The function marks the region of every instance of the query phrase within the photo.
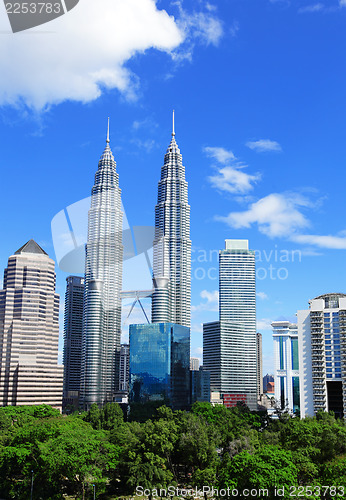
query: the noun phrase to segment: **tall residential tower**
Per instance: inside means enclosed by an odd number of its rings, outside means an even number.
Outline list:
[[[301,412],[301,417],[312,416],[320,410],[325,412],[333,411],[338,418],[346,417],[346,294],[340,293],[331,293],[318,296],[309,302],[309,310],[301,310],[297,311],[298,323],[299,361],[300,376],[299,381]]]
[[[190,207],[188,203],[188,185],[185,179],[185,169],[182,163],[182,156],[175,139],[174,120],[174,111],[173,113],[173,123],[172,138],[164,158],[164,163],[161,170],[161,178],[158,185],[158,198],[155,210],[155,232],[153,272],[154,292],[152,298],[152,323],[168,322],[190,327],[191,291],[191,252],[190,229]]]
[[[106,147],[99,161],[91,196],[91,206],[88,216],[88,236],[86,249],[84,308],[82,343],[81,398],[82,405],[86,410],[94,403],[101,405],[108,401],[112,401],[114,393],[118,389],[121,327],[121,299],[123,250],[122,239],[122,226],[121,193],[116,165],[109,143],[109,123],[108,125]]]

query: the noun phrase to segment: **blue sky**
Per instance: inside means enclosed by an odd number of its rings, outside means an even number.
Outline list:
[[[165,151],[170,141],[172,108],[176,113],[176,138],[182,153],[188,181],[193,251],[192,286],[192,355],[200,357],[202,344],[201,323],[217,319],[217,250],[223,248],[225,238],[246,238],[257,252],[258,331],[263,333],[264,372],[272,371],[272,345],[270,322],[281,317],[294,320],[295,310],[307,308],[308,300],[322,293],[346,291],[345,251],[346,247],[345,197],[346,131],[346,70],[345,1],[275,0],[162,1],[144,0],[81,0],[71,12],[49,23],[22,33],[12,34],[4,7],[0,6],[0,132],[2,184],[0,267],[2,273],[9,256],[30,238],[34,238],[55,259],[50,222],[61,210],[89,196],[98,160],[105,145],[107,116],[111,118],[111,146],[117,162],[124,207],[130,226],[149,226],[153,224],[158,181]],[[63,299],[67,274],[57,268],[57,289]],[[144,321],[137,307],[131,318]]]

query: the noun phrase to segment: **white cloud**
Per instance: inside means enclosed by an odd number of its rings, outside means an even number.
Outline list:
[[[342,7],[346,6],[346,0],[340,0],[339,5]]]
[[[193,323],[195,324],[191,324],[191,334],[198,333],[202,333],[203,331],[203,323]]]
[[[213,187],[221,191],[225,191],[231,193],[243,194],[253,190],[253,184],[261,178],[260,174],[248,174],[242,170],[247,166],[237,160],[232,151],[219,147],[205,147],[204,152],[210,157],[215,158],[223,167],[215,167],[217,171],[216,175],[209,176],[208,179],[212,186]]]
[[[234,193],[243,194],[253,189],[253,183],[260,179],[260,175],[255,175],[247,174],[230,166],[218,169],[218,173],[215,175],[207,177],[213,187],[221,191],[225,191],[230,193]]]
[[[256,292],[256,296],[260,298],[262,300],[266,300],[268,299],[268,295],[264,292]]]
[[[125,65],[136,54],[152,48],[172,54],[177,48],[187,51],[186,47],[197,43],[216,44],[222,34],[222,27],[216,16],[208,12],[197,12],[190,15],[180,7],[180,16],[176,20],[165,11],[157,8],[155,0],[83,0],[67,14],[52,21],[48,25],[16,34],[3,34],[0,47],[0,105],[6,104],[15,105],[24,104],[39,111],[47,106],[69,100],[89,102],[99,97],[104,88],[117,89],[129,99],[135,96],[138,79]],[[9,32],[9,22],[5,15],[0,17],[0,30]]]
[[[177,24],[182,31],[190,40],[194,39],[198,39],[207,45],[212,45],[217,46],[223,33],[223,30],[221,22],[215,15],[212,15],[213,9],[210,9],[210,4],[207,4],[207,8],[208,12],[196,12],[190,13],[183,9],[181,1],[177,1],[176,4],[179,9],[179,17],[177,20]]]
[[[257,152],[274,152],[272,151],[281,152],[282,150],[281,146],[278,142],[267,139],[260,139],[262,140],[252,141],[248,141],[246,144],[247,147]]]
[[[264,318],[260,319],[257,319],[256,326],[257,330],[272,330],[271,324],[272,320],[268,318]]]
[[[346,237],[341,236],[325,235],[302,234],[298,234],[291,237],[292,240],[298,243],[312,245],[322,248],[335,249],[346,249]]]
[[[196,312],[205,311],[214,312],[218,311],[219,293],[218,289],[211,292],[210,292],[206,290],[202,290],[200,293],[201,298],[207,300],[202,302],[196,306],[191,306],[191,310],[192,312]]]
[[[321,11],[324,9],[324,5],[321,3],[317,3],[315,4],[309,5],[298,9],[298,13],[312,13]]]
[[[253,224],[257,224],[259,231],[270,237],[288,237],[293,233],[300,229],[307,227],[310,223],[303,214],[299,211],[299,208],[311,205],[304,197],[293,194],[285,194],[273,193],[251,204],[248,210],[241,212],[231,212],[227,217],[217,216],[216,219],[225,222],[231,227],[236,229],[245,228],[250,228]]]
[[[222,164],[226,164],[230,162],[231,161],[236,160],[236,158],[232,151],[226,149],[221,147],[206,147],[202,150],[207,154],[207,156],[211,157],[215,159],[220,163]]]

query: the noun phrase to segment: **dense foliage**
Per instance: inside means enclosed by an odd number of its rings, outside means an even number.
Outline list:
[[[243,404],[231,409],[206,403],[196,403],[190,412],[174,411],[165,406],[144,408],[140,419],[126,421],[118,404],[107,404],[101,411],[95,404],[88,412],[66,416],[47,406],[0,408],[0,499],[29,499],[32,491],[34,500],[51,500],[69,498],[84,499],[93,498],[94,489],[96,498],[119,498],[136,493],[136,487],[140,486],[144,489],[192,488],[205,489],[204,495],[207,499],[207,487],[214,488],[213,498],[232,498],[232,494],[249,488],[249,498],[292,498],[300,493],[300,498],[346,498],[346,425],[331,414],[319,413],[316,418],[299,419],[283,414],[272,420],[250,411]],[[266,494],[254,493],[261,490],[268,490]],[[134,416],[140,411],[137,407]]]

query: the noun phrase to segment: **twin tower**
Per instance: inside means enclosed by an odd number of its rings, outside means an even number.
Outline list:
[[[106,147],[99,161],[91,196],[91,204],[88,216],[88,235],[86,247],[84,305],[83,318],[81,390],[81,404],[86,410],[94,403],[101,405],[111,400],[118,387],[120,342],[121,336],[121,299],[123,258],[121,192],[116,165],[110,146],[108,122]],[[191,251],[190,228],[190,207],[188,203],[188,185],[185,179],[185,169],[182,163],[182,156],[175,139],[174,116],[173,112],[172,138],[165,155],[158,187],[158,197],[155,209],[155,236],[153,245],[152,323],[170,322],[189,327],[191,307]],[[134,182],[142,182],[139,178]]]

